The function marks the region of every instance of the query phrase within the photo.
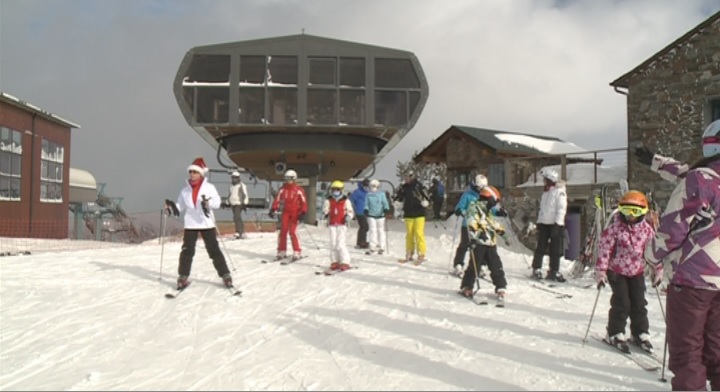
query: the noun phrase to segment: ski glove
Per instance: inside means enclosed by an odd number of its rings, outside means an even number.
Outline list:
[[[268,212],[268,216],[272,219],[274,219],[276,215],[276,211],[272,209]]]
[[[168,215],[173,215],[174,217],[178,217],[179,215],[179,211],[176,204],[172,201],[166,198],[165,203],[165,211],[166,211]]]
[[[298,222],[302,222],[305,216],[305,212],[300,212],[298,216]]]
[[[503,233],[501,236],[503,239],[506,246],[511,246],[512,244],[511,240],[510,239],[506,233]]]
[[[658,286],[662,283],[662,281],[664,269],[662,264],[652,265],[651,263],[650,279],[651,277],[652,287],[654,288]]]
[[[209,218],[210,216],[209,199],[207,199],[204,195],[202,196],[201,207],[205,216]]]
[[[420,203],[423,208],[427,208],[429,206],[429,202],[426,200],[422,200],[421,203]]]
[[[459,209],[458,209],[454,211],[454,214],[457,216],[463,216],[463,214],[461,210]]]
[[[595,271],[595,279],[597,286],[598,289],[605,286],[608,283],[607,274],[605,271]]]
[[[637,157],[639,162],[649,166],[652,164],[652,160],[655,154],[653,152],[643,145],[642,146],[635,149],[634,153],[636,157]]]

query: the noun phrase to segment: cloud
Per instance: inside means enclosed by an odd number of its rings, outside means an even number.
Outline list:
[[[628,1],[600,2],[536,1],[364,1],[169,1],[69,0],[58,2],[35,0],[3,0],[0,6],[0,85],[2,90],[83,126],[72,134],[71,165],[91,172],[111,196],[123,196],[125,210],[141,212],[156,209],[163,198],[175,196],[185,176],[185,167],[199,154],[214,163],[215,152],[183,121],[172,92],[172,82],[183,55],[195,46],[301,33],[407,50],[416,53],[428,78],[431,93],[425,109],[412,134],[379,164],[376,176],[394,181],[395,161],[405,161],[453,124],[557,136],[587,149],[621,147],[626,141],[625,97],[614,92],[608,84],[649,57],[718,10],[716,2],[708,1]]]

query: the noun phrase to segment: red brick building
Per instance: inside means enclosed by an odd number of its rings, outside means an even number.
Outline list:
[[[50,238],[68,238],[69,185],[71,130],[80,126],[5,93],[0,92],[0,236],[11,237]]]

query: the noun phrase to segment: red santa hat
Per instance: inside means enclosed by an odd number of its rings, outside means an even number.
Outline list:
[[[205,176],[209,170],[202,157],[197,157],[188,168],[188,172],[191,171],[196,171],[200,173],[204,178]]]

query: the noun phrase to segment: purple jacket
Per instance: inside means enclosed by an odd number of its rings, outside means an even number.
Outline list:
[[[720,158],[709,163],[708,168],[696,168],[686,172],[673,192],[666,208],[661,217],[659,227],[654,238],[650,240],[645,250],[645,259],[654,264],[663,263],[672,267],[670,278],[672,284],[710,290],[720,290]]]

